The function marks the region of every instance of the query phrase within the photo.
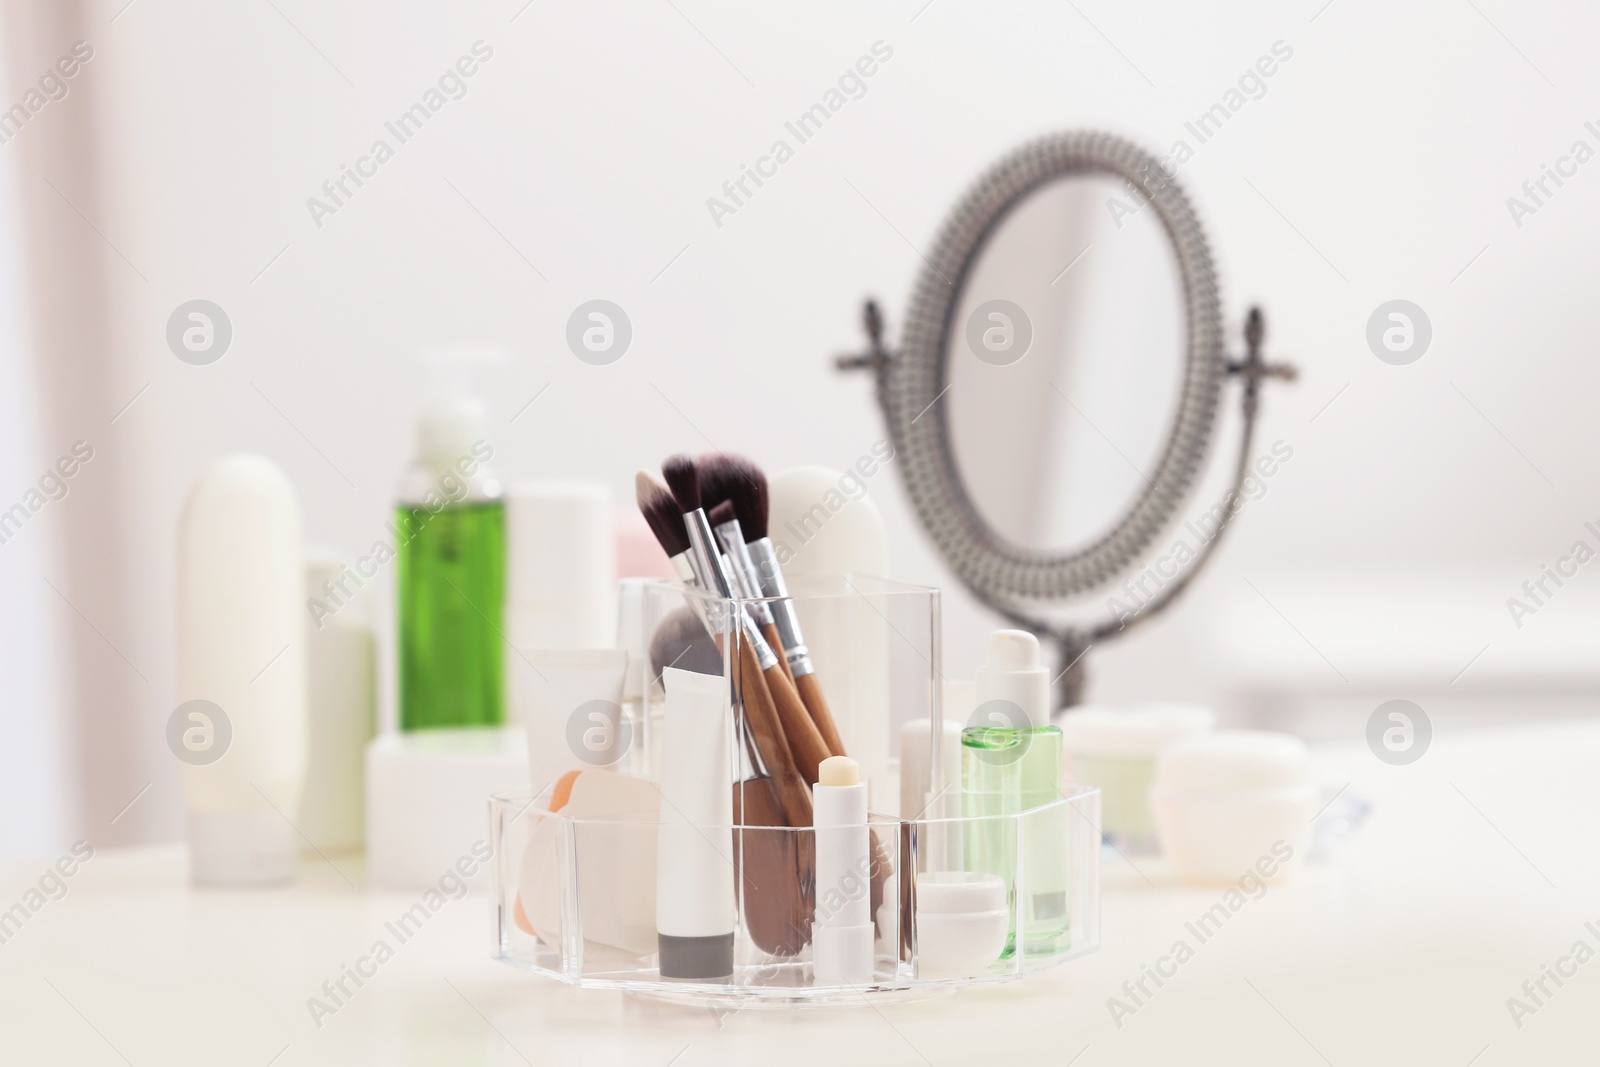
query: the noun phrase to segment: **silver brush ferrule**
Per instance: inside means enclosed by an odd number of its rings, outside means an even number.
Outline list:
[[[684,521],[690,541],[690,557],[705,589],[718,599],[706,608],[717,633],[727,635],[738,625],[742,631],[741,639],[749,642],[756,654],[760,668],[765,671],[778,664],[777,655],[767,644],[748,612],[739,612],[736,621],[732,616],[731,607],[735,601],[732,578],[725,566],[724,557],[717,549],[706,514],[702,508],[684,514]]]
[[[710,594],[710,598],[693,598],[695,609],[714,636],[726,636],[731,630],[729,611],[723,600],[728,598],[726,590],[717,588],[718,571],[711,563],[712,555],[705,539],[699,536],[693,517],[694,513],[684,513],[684,522],[691,546],[685,553],[695,584],[702,592]]]
[[[715,533],[729,557],[732,573],[742,596],[753,601],[748,607],[759,625],[774,625],[774,617],[769,602],[759,599],[764,596],[754,562],[745,544],[739,522],[735,519],[715,527]]]
[[[746,547],[751,558],[762,594],[770,600],[774,622],[792,673],[797,677],[815,673],[815,668],[804,640],[799,621],[785,583],[771,538],[762,538],[748,543]]]

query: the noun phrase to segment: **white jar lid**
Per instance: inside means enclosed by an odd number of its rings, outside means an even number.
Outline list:
[[[1158,786],[1172,791],[1211,794],[1232,794],[1251,793],[1304,786],[1310,779],[1309,753],[1304,742],[1287,734],[1241,730],[1196,735],[1176,742],[1164,749],[1158,758],[1156,780]]]
[[[1003,879],[997,875],[978,872],[956,871],[930,871],[917,873],[915,880],[917,897],[916,906],[919,913],[956,914],[980,913],[1006,909],[1006,888]]]
[[[1152,756],[1176,740],[1211,730],[1215,723],[1215,713],[1205,706],[1173,703],[1148,703],[1122,708],[1103,706],[1088,706],[1072,710],[1056,720],[1063,733],[1063,741],[1070,753],[1115,756]]]

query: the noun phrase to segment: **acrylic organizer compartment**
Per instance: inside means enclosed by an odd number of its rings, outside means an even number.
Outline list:
[[[836,846],[841,829],[794,824],[760,741],[754,660],[740,616],[761,601],[722,601],[670,582],[645,587],[640,619],[637,700],[624,701],[604,765],[490,801],[495,861],[496,958],[514,966],[579,986],[622,989],[674,999],[829,1003],[1010,980],[1068,961],[1099,946],[1099,793],[1064,785],[1056,797],[1023,810],[986,800],[963,805],[960,783],[942,780],[941,731],[930,731],[930,789],[921,810],[891,814],[901,805],[897,774],[902,725],[941,715],[939,591],[854,575],[794,581],[789,590],[840,745],[858,762],[871,802],[865,833],[855,824],[855,862],[841,865]],[[819,965],[819,931],[849,912],[864,917],[852,936],[859,968],[839,973],[835,955]],[[714,700],[719,729],[674,730],[698,714],[682,695],[692,689]],[[708,736],[718,774],[683,774],[685,766],[703,757]],[[683,794],[708,780],[720,781],[716,796]]]

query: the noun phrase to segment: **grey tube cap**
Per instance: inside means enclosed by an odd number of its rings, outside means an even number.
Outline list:
[[[682,980],[710,980],[732,977],[733,971],[734,933],[697,937],[682,937],[658,933],[659,969],[662,978]]]

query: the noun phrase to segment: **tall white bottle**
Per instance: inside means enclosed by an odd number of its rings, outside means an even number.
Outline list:
[[[850,470],[841,471],[821,466],[796,467],[774,473],[769,482],[769,537],[796,599],[795,605],[822,690],[831,708],[847,752],[857,759],[876,806],[888,802],[875,791],[884,789],[890,778],[890,722],[901,722],[913,716],[904,709],[892,709],[891,638],[887,608],[870,578],[887,578],[889,569],[887,538],[881,513],[864,487],[894,454],[885,441]],[[851,596],[855,610],[838,610],[839,599],[808,602],[802,595],[807,588],[819,588],[808,577],[830,592]],[[845,575],[855,575],[850,586],[843,584]]]
[[[329,606],[328,612],[308,613],[308,694],[309,732],[308,767],[298,827],[311,846],[326,851],[359,849],[364,842],[365,750],[375,731],[376,715],[375,639],[369,605],[359,577],[336,555],[323,550],[310,555],[305,568],[306,598]]]
[[[191,875],[196,884],[255,884],[288,881],[293,875],[300,844],[293,822],[298,817],[307,763],[306,614],[300,513],[289,480],[277,466],[258,456],[237,453],[212,463],[192,485],[181,516],[178,549],[178,707],[169,721],[167,739],[179,761],[188,814]]]

